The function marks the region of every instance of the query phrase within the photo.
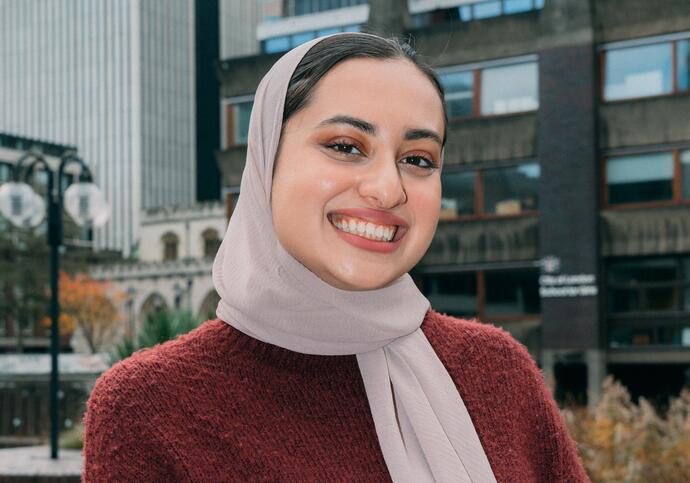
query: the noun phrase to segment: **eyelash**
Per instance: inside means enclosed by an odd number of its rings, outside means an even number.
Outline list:
[[[325,144],[325,147],[334,151],[340,154],[348,156],[355,156],[358,154],[339,151],[336,147],[340,146],[350,148],[354,148],[359,150],[356,145],[350,143],[340,142],[333,143]],[[424,160],[429,166],[423,167],[424,166],[410,165],[426,170],[433,170],[437,168],[436,163],[432,160],[424,156],[418,155],[413,155],[405,158],[405,159],[412,158],[419,158]]]

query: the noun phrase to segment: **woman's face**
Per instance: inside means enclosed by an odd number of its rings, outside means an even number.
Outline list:
[[[383,287],[410,270],[421,258],[432,241],[439,215],[441,194],[441,145],[444,128],[443,107],[438,93],[430,80],[409,61],[352,58],[338,64],[318,81],[307,106],[293,115],[285,125],[280,154],[276,162],[272,188],[272,204],[273,222],[279,241],[290,254],[324,281],[335,287],[347,290],[367,290]]]

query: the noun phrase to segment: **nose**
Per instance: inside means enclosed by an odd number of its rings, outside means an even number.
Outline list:
[[[359,194],[370,203],[380,209],[390,209],[407,201],[407,196],[401,175],[396,162],[389,157],[374,159],[366,173],[360,180],[358,187]]]

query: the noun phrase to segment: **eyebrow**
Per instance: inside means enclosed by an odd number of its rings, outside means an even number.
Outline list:
[[[345,115],[336,115],[320,122],[316,127],[319,128],[335,124],[346,124],[352,126],[369,135],[375,136],[377,132],[377,126],[361,119]],[[442,139],[436,132],[426,129],[408,129],[405,134],[404,139],[407,140],[430,139],[442,146]]]

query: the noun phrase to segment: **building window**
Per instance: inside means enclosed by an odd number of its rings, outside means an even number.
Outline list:
[[[281,36],[267,39],[263,42],[263,53],[271,53],[282,52],[290,50],[290,36]]]
[[[12,167],[9,163],[1,162],[0,163],[0,183],[6,182],[11,180],[12,176]]]
[[[677,44],[677,84],[679,90],[686,90],[690,89],[690,39],[686,40],[680,41]]]
[[[609,346],[614,347],[645,345],[665,345],[690,346],[690,322],[688,318],[690,311],[690,256],[685,255],[680,257],[653,257],[611,260],[607,264],[607,306],[609,325]]]
[[[449,274],[441,274],[430,276],[426,279],[425,288],[426,295],[434,309],[457,316],[465,317],[477,314],[477,281],[476,272],[460,272]]]
[[[348,26],[337,27],[301,32],[290,35],[285,35],[269,38],[262,41],[262,53],[277,53],[287,51],[317,37],[342,32],[359,32],[362,28],[358,25],[346,25]]]
[[[481,70],[481,115],[494,115],[518,112],[533,111],[538,108],[538,70],[536,62],[505,66]]]
[[[683,199],[690,199],[690,150],[686,151],[681,151],[680,156],[680,183],[683,194]]]
[[[538,163],[531,163],[512,166],[493,168],[485,168],[471,171],[447,172],[442,174],[442,198],[440,219],[444,220],[515,216],[524,215],[534,215],[538,209],[538,199],[540,168]]]
[[[459,317],[477,317],[483,320],[493,320],[500,321],[532,319],[539,316],[541,309],[538,280],[539,270],[535,268],[521,268],[519,269],[505,269],[470,271],[436,274],[424,274],[423,279],[424,292],[435,310]]]
[[[489,316],[508,316],[522,314],[540,314],[540,300],[538,286],[538,270],[502,270],[485,272],[485,282],[486,292],[485,313]]]
[[[292,45],[297,46],[307,42],[308,41],[316,38],[316,31],[311,31],[309,32],[304,32],[296,34],[292,36]]]
[[[604,206],[636,206],[641,203],[660,205],[688,204],[690,200],[690,151],[673,151],[649,153],[611,157],[606,160],[606,186]]]
[[[163,250],[163,261],[172,261],[177,260],[178,256],[178,249],[179,241],[178,236],[171,232],[169,232],[162,236]]]
[[[320,30],[316,32],[316,37],[319,37],[336,33],[338,33],[342,31],[342,29],[338,27],[334,27],[332,28],[328,28]]]
[[[503,13],[508,15],[513,14],[520,13],[536,9],[540,9],[543,8],[543,0],[504,0],[503,5]]]
[[[608,204],[643,202],[672,199],[673,169],[673,155],[669,153],[654,153],[648,154],[608,158],[606,166],[606,171],[608,191]]]
[[[288,0],[287,5],[287,9],[288,15],[293,15],[297,16],[343,8],[369,3],[368,0]]]
[[[533,111],[539,108],[538,93],[538,62],[530,61],[497,66],[442,72],[439,77],[445,91],[445,97],[449,118],[453,119],[470,117],[500,115]]]
[[[606,49],[603,55],[604,69],[604,83],[603,98],[608,101],[664,95],[689,90],[690,61],[690,39],[681,39],[624,47],[613,47]]]
[[[249,127],[250,116],[253,105],[253,100],[244,98],[241,100],[235,101],[229,100],[225,101],[224,114],[223,118],[224,120],[224,133],[223,137],[224,141],[224,148],[246,145]]]
[[[481,19],[499,16],[501,15],[502,7],[500,0],[496,0],[492,1],[487,1],[479,3],[472,4],[474,19]]]
[[[606,67],[605,100],[613,100],[658,95],[672,92],[672,47],[669,43],[614,50],[607,52]]]
[[[544,5],[544,0],[477,0],[459,6],[429,10],[426,8],[417,9],[413,8],[413,12],[411,16],[414,27],[420,27],[455,21],[467,22],[506,15],[511,15],[536,10],[542,9]],[[413,7],[413,2],[410,2],[410,7]],[[425,2],[417,2],[423,5]]]
[[[623,260],[610,262],[608,269],[609,299],[609,311],[613,313],[638,313],[664,311],[678,311],[683,288],[679,285],[680,277],[680,266],[675,258],[653,258],[651,259]]]
[[[475,213],[475,188],[477,175],[476,171],[463,172],[443,174],[441,178],[442,186],[441,212],[440,219],[453,219],[465,215],[473,216]]]
[[[446,104],[449,118],[469,117],[473,115],[474,74],[469,70],[464,72],[453,72],[441,75],[441,81],[444,87]]]
[[[214,258],[220,246],[221,241],[218,234],[217,230],[209,228],[205,230],[202,234],[203,243],[204,249],[204,258]]]
[[[513,215],[525,212],[535,212],[538,208],[538,196],[540,169],[539,165],[535,163],[503,168],[488,169],[484,171],[484,212],[501,215]]]

